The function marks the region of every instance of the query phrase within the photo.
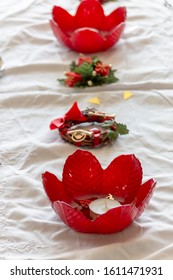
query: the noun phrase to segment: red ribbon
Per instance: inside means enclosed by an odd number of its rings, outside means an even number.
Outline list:
[[[87,121],[86,120],[86,118],[82,113],[78,107],[77,102],[75,102],[71,108],[65,115],[66,116],[56,119],[54,119],[50,124],[50,129],[52,130],[57,128],[60,129],[58,128],[62,128],[64,127],[66,122],[69,121],[77,121],[78,123],[83,122]]]

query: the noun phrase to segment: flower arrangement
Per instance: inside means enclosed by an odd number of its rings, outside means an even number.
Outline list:
[[[69,111],[65,115],[64,117],[59,118],[52,121],[50,125],[50,130],[59,128],[60,135],[63,139],[77,146],[97,147],[103,145],[105,145],[118,138],[119,135],[123,135],[128,134],[128,130],[126,125],[115,122],[115,115],[110,115],[100,112],[93,108],[92,109],[88,109],[81,111],[78,107],[77,102],[75,102]],[[73,128],[73,127],[82,123],[98,123],[103,127],[103,131],[96,127],[92,127],[91,129],[87,130],[88,129]]]
[[[77,8],[75,15],[71,15],[68,11],[59,6],[54,6],[52,12],[52,18],[50,21],[50,25],[55,36],[60,42],[73,50],[77,52],[84,53],[94,53],[107,50],[115,45],[119,40],[123,32],[125,27],[126,15],[126,7],[118,7],[108,15],[105,15],[104,10],[102,5],[99,1],[95,0],[82,0]]]
[[[70,66],[70,71],[66,72],[65,73],[66,78],[64,79],[58,79],[59,82],[70,87],[85,87],[100,86],[104,84],[115,83],[119,80],[118,79],[114,74],[116,70],[113,70],[111,65],[104,63],[96,56],[90,57],[80,56],[77,62],[73,61]]]
[[[67,158],[63,168],[62,181],[61,181],[53,174],[47,171],[42,175],[43,185],[46,193],[54,210],[60,217],[64,223],[76,231],[88,233],[102,233],[100,234],[114,233],[123,230],[139,217],[147,206],[152,195],[156,183],[154,179],[150,179],[144,183],[142,183],[142,175],[143,175],[141,163],[133,154],[125,155],[121,155],[113,159],[106,169],[103,169],[95,156],[91,153],[87,151],[77,150]],[[107,198],[109,197],[120,202],[116,208],[116,206],[106,209],[105,213],[94,216],[90,211],[93,201],[99,202],[100,197],[105,198],[107,204]]]

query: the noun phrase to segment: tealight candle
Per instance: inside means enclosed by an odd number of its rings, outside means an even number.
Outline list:
[[[121,205],[118,201],[113,199],[107,198],[99,198],[101,199],[97,199],[93,201],[89,204],[90,214],[91,219],[95,219],[96,218],[100,215],[105,213],[109,210],[117,207]]]

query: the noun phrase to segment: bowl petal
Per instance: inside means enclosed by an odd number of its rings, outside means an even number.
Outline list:
[[[121,155],[114,159],[110,164],[104,171],[103,180],[103,192],[106,193],[110,193],[120,197],[123,197],[125,199],[124,203],[126,204],[131,203],[134,199],[140,187],[142,180],[142,168],[140,163],[138,159],[133,155]]]
[[[54,210],[60,217],[64,223],[73,229],[80,232],[84,232],[88,233],[92,231],[92,224],[91,220],[87,219],[82,213],[64,202],[63,202],[58,201],[54,202],[52,206]]]
[[[58,6],[54,6],[52,11],[52,15],[53,19],[57,24],[62,31],[66,33],[68,33],[74,31],[75,27],[74,26],[74,17],[67,12],[67,11],[62,8]]]
[[[106,213],[98,217],[94,222],[94,232],[99,233],[105,233],[103,234],[110,233],[114,233],[120,231],[121,231],[129,225],[130,225],[133,220],[134,220],[137,213],[137,208],[133,205],[135,204],[130,204],[128,205],[124,205],[110,210]]]
[[[100,164],[94,155],[87,151],[78,150],[68,157],[64,165],[63,176],[63,177],[62,181],[65,187],[65,191],[72,197],[74,198],[82,195],[89,194],[96,194],[100,193],[102,182],[103,170]]]
[[[125,27],[125,23],[122,23],[120,24],[105,37],[106,41],[105,39],[105,47],[103,48],[107,49],[111,47],[117,43],[121,36],[123,32]]]
[[[94,52],[103,51],[105,50],[107,46],[105,46],[105,38],[104,38],[97,32],[89,29],[85,29],[83,30],[79,30],[73,33],[71,38],[73,47],[74,50],[78,52],[85,53],[90,53]]]
[[[55,175],[51,173],[46,171],[46,172],[42,174],[42,180],[45,191],[50,201],[53,202],[57,200],[62,200],[68,202],[69,202],[69,198],[67,196],[64,192],[64,187],[62,183]]]
[[[70,48],[72,48],[72,44],[70,39],[69,36],[66,35],[59,27],[54,21],[50,20],[50,25],[55,36],[58,40],[59,41]]]
[[[139,191],[137,195],[136,202],[135,204],[138,209],[138,212],[136,217],[134,218],[138,218],[142,213],[147,206],[152,196],[154,188],[156,185],[156,181],[153,179],[148,180],[148,181],[141,185]]]
[[[102,21],[102,28],[100,28],[104,31],[110,31],[120,24],[124,22],[125,22],[126,18],[126,8],[124,7],[119,7],[110,14],[104,18],[104,21]]]
[[[94,0],[90,1],[86,0],[86,1],[81,2],[77,9],[76,14],[74,19],[75,27],[76,29],[84,27],[89,27],[93,28],[100,29],[104,20],[105,16],[104,15],[104,11],[101,5],[98,1]]]

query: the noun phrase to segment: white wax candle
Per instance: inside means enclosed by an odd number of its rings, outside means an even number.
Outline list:
[[[100,215],[105,213],[109,210],[117,207],[121,205],[119,202],[113,199],[103,198],[99,199],[97,199],[91,202],[89,205],[91,219],[94,219]]]

